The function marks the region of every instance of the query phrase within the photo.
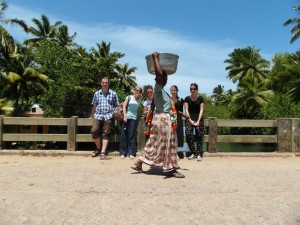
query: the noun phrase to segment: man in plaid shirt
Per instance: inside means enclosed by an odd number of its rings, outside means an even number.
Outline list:
[[[100,159],[105,159],[105,155],[107,147],[108,147],[109,139],[110,132],[113,120],[113,111],[115,107],[119,104],[117,93],[109,88],[109,81],[108,77],[103,77],[101,83],[101,89],[95,92],[92,102],[93,105],[91,113],[91,118],[93,118],[93,123],[91,131],[92,137],[94,139],[97,150],[92,154],[92,158],[100,155]]]

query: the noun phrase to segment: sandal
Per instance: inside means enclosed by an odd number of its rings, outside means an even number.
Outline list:
[[[100,156],[100,160],[105,160],[106,158],[105,153],[101,153]]]
[[[132,166],[131,168],[136,171],[138,172],[142,172],[142,163],[136,163],[138,162],[134,163],[135,167]]]
[[[131,166],[131,168],[137,172],[141,173],[142,171],[142,169],[136,166],[137,167]]]
[[[169,176],[177,178],[185,178],[185,175],[182,174],[175,170],[176,171],[173,171],[169,172]]]
[[[95,150],[91,155],[91,157],[96,157],[100,155],[100,151],[99,150]]]

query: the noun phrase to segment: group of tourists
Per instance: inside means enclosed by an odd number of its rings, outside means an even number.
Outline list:
[[[184,157],[183,153],[178,153],[178,148],[183,147],[184,141],[183,118],[185,118],[185,131],[186,141],[190,150],[189,159],[196,159],[201,162],[203,156],[204,120],[203,116],[204,110],[204,98],[198,94],[198,86],[195,82],[190,85],[190,90],[191,94],[183,99],[178,96],[178,87],[174,84],[170,89],[171,95],[164,90],[165,85],[167,84],[168,76],[161,68],[158,59],[159,53],[155,52],[152,55],[155,72],[155,84],[154,89],[150,84],[144,88],[147,98],[143,103],[143,113],[145,120],[145,145],[143,153],[134,163],[133,169],[141,173],[143,163],[152,166],[162,167],[163,171],[176,178],[184,178],[185,176],[179,172],[178,159]],[[92,106],[91,118],[93,118],[93,123],[91,133],[97,149],[93,152],[92,157],[100,156],[101,160],[106,159],[106,150],[108,146],[110,129],[113,122],[113,110],[119,103],[118,94],[109,88],[109,78],[103,77],[101,83],[101,89],[95,93],[92,102]],[[135,159],[137,150],[137,137],[136,132],[138,120],[139,107],[142,103],[142,88],[137,85],[131,95],[127,96],[123,105],[124,118],[121,122],[120,145],[120,158],[124,160],[127,156],[132,159]]]

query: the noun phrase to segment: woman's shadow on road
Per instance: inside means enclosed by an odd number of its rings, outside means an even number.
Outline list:
[[[147,170],[143,170],[142,172],[132,172],[132,174],[144,174],[152,176],[152,175],[159,176],[164,176],[163,180],[164,179],[172,178],[174,176],[170,176],[167,172],[163,172],[162,168],[161,167],[149,166],[151,167]],[[189,169],[180,168],[179,170],[184,170],[188,171]]]

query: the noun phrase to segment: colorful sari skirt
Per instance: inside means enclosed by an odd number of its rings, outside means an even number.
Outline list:
[[[150,136],[146,143],[143,155],[139,158],[142,162],[151,166],[157,166],[162,168],[164,172],[169,172],[173,170],[178,169],[177,150],[177,137],[176,130],[172,130],[172,124],[171,119],[169,113],[162,113],[158,114],[154,114],[152,121],[152,125],[150,129]]]

